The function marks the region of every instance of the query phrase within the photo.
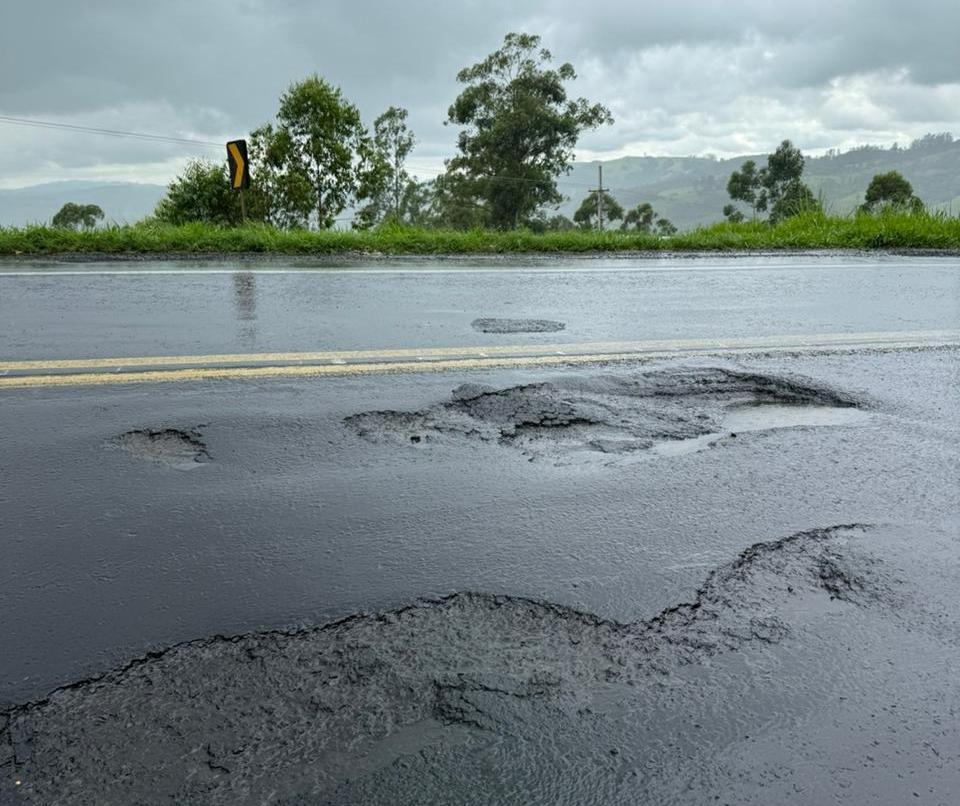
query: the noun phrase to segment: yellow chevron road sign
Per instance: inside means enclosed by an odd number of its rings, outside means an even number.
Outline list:
[[[245,140],[235,140],[227,143],[227,149],[231,187],[235,190],[242,190],[248,188],[250,183],[249,167],[247,151],[247,145]]]

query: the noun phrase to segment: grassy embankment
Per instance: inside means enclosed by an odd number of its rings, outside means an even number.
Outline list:
[[[861,215],[842,217],[811,214],[790,219],[773,228],[764,223],[718,224],[664,238],[642,234],[575,231],[537,234],[527,231],[450,231],[390,228],[373,231],[284,231],[258,225],[236,228],[221,228],[199,224],[178,227],[150,225],[116,226],[83,233],[43,227],[0,229],[0,256],[102,253],[113,255],[250,253],[302,255],[321,255],[359,253],[405,255],[528,253],[582,253],[632,251],[703,251],[841,249],[929,249],[960,250],[960,219],[934,214],[905,214]]]

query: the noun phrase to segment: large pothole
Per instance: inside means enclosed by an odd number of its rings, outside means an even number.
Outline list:
[[[531,457],[554,456],[578,452],[671,455],[707,448],[723,437],[745,431],[787,427],[850,424],[865,418],[860,399],[805,378],[762,374],[721,367],[676,367],[653,370],[627,376],[604,375],[583,379],[567,379],[501,388],[466,383],[454,390],[450,399],[413,412],[384,410],[365,412],[346,418],[345,424],[360,436],[372,442],[396,442],[411,445],[472,440],[493,443],[517,449]]]
[[[145,428],[128,431],[120,435],[115,441],[118,446],[134,457],[176,469],[192,469],[209,460],[208,449],[198,428],[184,429],[171,428],[153,429]]]
[[[495,774],[511,777],[559,763],[568,787],[580,772],[562,764],[592,730],[602,742],[600,759],[619,728],[602,714],[611,697],[637,702],[671,696],[669,683],[680,670],[755,645],[777,644],[790,636],[798,613],[855,607],[897,612],[900,605],[892,575],[856,546],[862,525],[837,525],[755,545],[710,573],[690,601],[678,603],[650,619],[623,624],[545,601],[468,592],[296,632],[269,632],[191,642],[149,655],[107,675],[60,689],[41,702],[18,707],[0,716],[0,798],[5,804],[15,790],[24,803],[86,804],[91,803],[334,803],[338,792],[369,775],[403,776],[404,759],[445,751],[468,736],[516,740],[537,752],[524,762],[507,756]],[[538,790],[537,802],[557,802]]]

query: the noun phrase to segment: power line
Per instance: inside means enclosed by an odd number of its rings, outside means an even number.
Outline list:
[[[0,115],[0,123],[56,130],[68,132],[133,139],[144,141],[196,146],[220,149],[224,147],[224,143],[182,137],[88,126],[4,115]],[[543,184],[544,180],[527,177],[517,177],[485,174],[474,178],[488,181]],[[410,171],[415,174],[420,173],[434,174],[434,178],[439,178],[447,173],[445,169],[423,167]],[[482,205],[457,203],[447,201],[448,206],[473,210],[480,209]],[[565,181],[570,185],[590,188],[588,183]],[[358,220],[356,216],[333,219],[337,222]]]
[[[473,176],[466,177],[472,179],[511,182],[520,182],[533,183],[541,185],[548,181],[542,178],[520,177],[491,174],[480,174]],[[406,171],[415,177],[421,173],[434,174],[434,178],[439,178],[447,173],[446,169],[429,168],[426,167],[422,168],[411,168]],[[564,175],[555,177],[556,180],[565,184],[579,187],[592,188],[590,183],[567,180]]]
[[[143,140],[157,142],[165,142],[210,147],[223,148],[225,144],[191,138],[176,137],[149,133],[127,131],[95,127],[82,126],[77,124],[72,124],[0,115],[0,122],[15,125],[29,126],[81,133]]]
[[[87,126],[4,115],[0,115],[0,123],[50,129],[63,131],[142,140],[142,141],[192,145],[220,149],[224,147],[223,143],[151,133],[129,131]],[[489,181],[544,184],[544,179],[486,174],[475,177]],[[410,172],[415,174],[420,173],[434,174],[434,178],[438,178],[446,173],[445,169],[423,167]],[[567,185],[590,187],[588,183],[571,181],[560,178]]]

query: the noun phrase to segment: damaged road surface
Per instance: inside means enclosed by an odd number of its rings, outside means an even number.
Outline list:
[[[565,329],[565,323],[550,320],[536,319],[511,319],[489,318],[477,318],[471,324],[474,330],[483,333],[508,334],[513,333],[535,333],[558,332]]]
[[[840,525],[757,544],[708,574],[689,602],[676,603],[650,619],[624,624],[544,601],[466,592],[315,628],[195,641],[144,657],[113,673],[62,689],[40,702],[8,712],[0,752],[11,763],[25,802],[70,804],[107,803],[569,803],[671,802],[684,792],[717,793],[724,802],[745,802],[736,777],[755,730],[765,731],[797,712],[817,713],[825,706],[819,686],[837,674],[831,689],[848,703],[829,703],[830,711],[864,707],[874,692],[855,691],[837,668],[778,669],[778,660],[810,664],[807,642],[827,619],[843,623],[844,651],[861,648],[857,633],[864,624],[910,646],[934,641],[939,627],[898,574],[871,550],[871,530],[859,525]],[[873,715],[876,742],[860,736],[865,765],[847,774],[882,791],[893,777],[875,769],[896,746],[884,732],[912,717]],[[718,768],[704,740],[731,731],[725,752],[736,751]],[[942,761],[957,752],[955,726],[929,744]],[[920,689],[897,704],[909,712],[936,689],[920,682]],[[814,802],[825,790],[816,781],[790,780]],[[960,692],[953,686],[937,698],[944,708],[960,707]],[[947,783],[958,770],[929,760]],[[466,783],[489,769],[483,793]],[[766,710],[786,682],[788,693],[771,714]],[[14,793],[7,775],[0,789],[9,798]],[[738,713],[717,697],[734,696]],[[862,669],[864,683],[875,676]]]
[[[166,466],[179,469],[193,469],[210,458],[199,428],[182,429],[174,428],[163,428],[155,429],[147,428],[128,431],[117,437],[116,444],[132,456]]]
[[[127,264],[18,265],[0,274],[0,372],[27,372],[37,383],[0,392],[0,805],[5,806],[250,805],[633,806],[637,804],[956,805],[960,784],[960,345],[956,259],[834,255],[567,264],[334,266]],[[225,373],[257,357],[291,371],[283,375]],[[325,355],[332,372],[308,377],[292,371],[309,354]],[[188,380],[123,383],[133,373],[200,373]],[[616,344],[654,340],[658,351],[613,359]]]
[[[86,563],[106,608],[121,595],[136,620],[88,608],[73,620],[55,584],[14,601],[7,630],[21,623],[16,601],[49,610],[51,634],[13,631],[30,656],[71,659],[19,668],[17,694],[0,719],[0,803],[57,804],[443,804],[822,803],[853,791],[852,803],[951,803],[960,785],[960,687],[953,682],[960,657],[957,489],[951,484],[960,436],[941,408],[950,405],[958,356],[949,350],[741,363],[651,364],[628,370],[495,374],[451,388],[448,378],[395,380],[396,410],[368,410],[368,386],[302,386],[310,394],[277,397],[267,421],[232,388],[214,387],[211,411],[188,406],[196,427],[118,428],[112,441],[101,431],[113,422],[189,422],[180,397],[130,396],[118,415],[86,425],[74,462],[91,455],[122,496],[151,489],[162,507],[83,516],[99,526],[74,533],[69,576]],[[126,647],[145,629],[160,637],[147,654],[109,650],[95,622],[109,614]],[[906,366],[923,375],[930,398],[877,381]],[[90,551],[109,531],[118,566]],[[209,464],[203,474],[168,472],[201,461]],[[90,670],[58,681],[45,669]],[[30,446],[42,464],[48,449]],[[38,516],[20,508],[23,524]]]
[[[665,456],[709,447],[724,437],[736,437],[736,431],[726,427],[732,424],[741,430],[762,430],[782,424],[803,425],[803,416],[796,417],[793,412],[812,412],[812,422],[830,424],[829,409],[855,409],[863,402],[808,379],[765,375],[728,368],[694,366],[652,370],[637,373],[574,378],[502,388],[467,383],[454,389],[450,399],[415,412],[373,411],[347,417],[346,424],[363,438],[375,442],[392,440],[416,445],[444,441],[457,443],[474,440],[516,448],[531,458],[568,456],[575,453],[626,454],[651,451]],[[852,421],[842,410],[834,420],[839,423]]]

